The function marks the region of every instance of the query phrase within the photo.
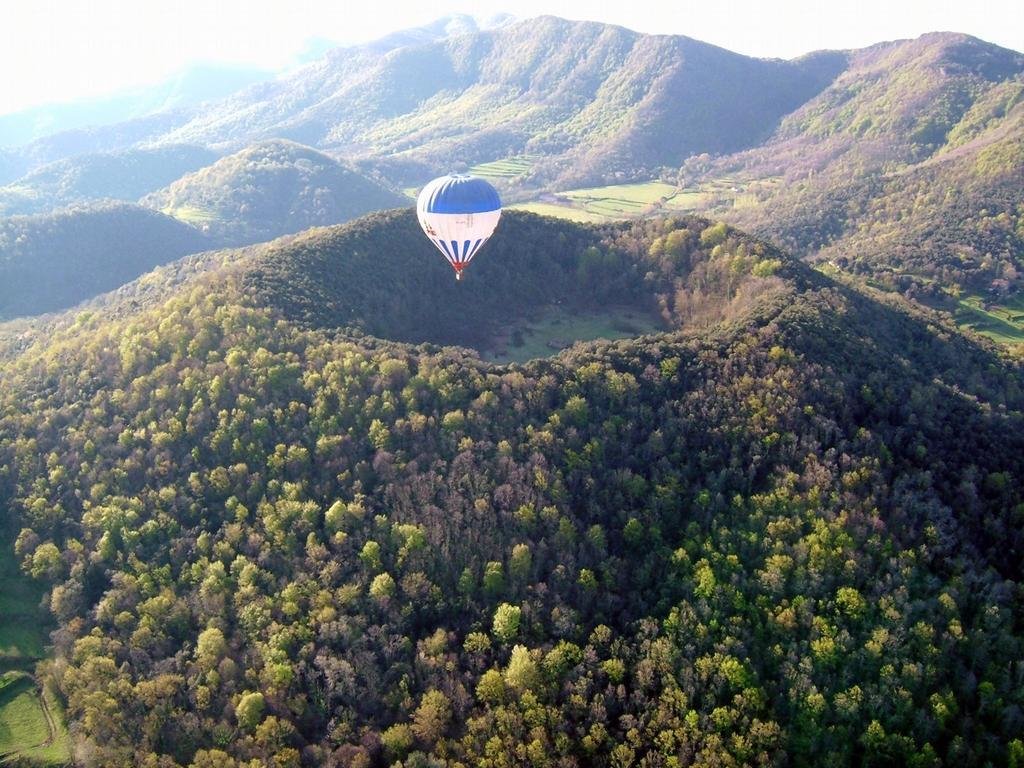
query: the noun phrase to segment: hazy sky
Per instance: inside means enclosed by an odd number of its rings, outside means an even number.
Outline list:
[[[678,0],[635,2],[588,0],[438,0],[434,2],[322,0],[9,0],[0,10],[0,114],[38,103],[104,94],[125,87],[154,82],[194,62],[226,62],[277,69],[292,63],[313,37],[348,42],[366,41],[400,28],[424,24],[450,12],[463,12],[486,18],[505,11],[523,17],[548,14],[620,24],[643,32],[683,34],[751,55],[789,58],[815,49],[858,47],[883,40],[911,37],[933,30],[963,31],[1017,50],[1024,50],[1024,0],[734,0],[730,2]]]

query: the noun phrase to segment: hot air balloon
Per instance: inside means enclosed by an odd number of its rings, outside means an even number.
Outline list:
[[[495,188],[483,179],[471,175],[457,174],[440,177],[428,183],[419,194],[417,205],[418,220],[422,229],[449,262],[455,271],[456,279],[461,280],[462,272],[495,230],[501,214],[501,203]]]

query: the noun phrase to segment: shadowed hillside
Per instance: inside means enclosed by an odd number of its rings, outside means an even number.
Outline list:
[[[209,247],[209,242],[196,230],[169,217],[129,204],[112,203],[95,206],[65,209],[51,214],[32,216],[15,216],[0,220],[0,318],[38,314],[65,308],[129,281],[156,266]]]

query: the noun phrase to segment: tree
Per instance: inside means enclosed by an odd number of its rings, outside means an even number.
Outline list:
[[[448,727],[452,715],[451,706],[446,696],[441,692],[435,689],[431,689],[424,694],[419,705],[414,713],[412,729],[417,738],[427,745],[431,745],[441,737]]]
[[[509,687],[521,693],[525,691],[534,690],[539,686],[540,680],[539,668],[526,646],[516,645],[513,649],[509,663],[505,673],[505,680]]]
[[[208,671],[214,669],[227,652],[227,644],[222,631],[215,627],[210,627],[202,632],[198,637],[196,649],[196,656],[197,662],[201,668]]]
[[[376,575],[372,581],[369,590],[371,596],[380,601],[386,600],[394,595],[396,587],[395,579],[387,572]]]
[[[518,633],[521,619],[521,609],[517,606],[506,603],[501,603],[494,613],[492,632],[499,642],[507,642],[514,638]]]
[[[505,682],[501,673],[495,669],[490,669],[483,674],[476,688],[477,698],[485,703],[492,705],[498,705],[504,700],[505,692]]]
[[[235,707],[236,717],[239,727],[248,732],[253,732],[262,720],[265,710],[265,702],[263,694],[259,692],[250,692],[242,695]]]

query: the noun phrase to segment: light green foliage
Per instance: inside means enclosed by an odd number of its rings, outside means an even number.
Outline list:
[[[855,589],[851,587],[842,587],[837,591],[836,598],[836,604],[841,611],[848,616],[855,619],[862,617],[868,605],[862,595]]]
[[[387,572],[376,575],[370,585],[369,592],[372,597],[378,600],[383,600],[393,596],[396,589],[396,584],[394,578]]]
[[[483,702],[492,705],[498,705],[504,700],[506,691],[505,681],[503,675],[497,669],[490,669],[482,675],[476,689],[476,694],[478,699]]]
[[[382,566],[380,543],[370,540],[365,543],[359,555],[360,559],[370,571],[378,571]]]
[[[534,690],[540,685],[541,679],[539,667],[537,663],[532,657],[529,650],[525,646],[517,645],[513,647],[510,659],[504,675],[505,681],[509,687],[520,693]]]
[[[263,694],[259,692],[249,692],[242,695],[235,707],[236,717],[239,727],[246,731],[254,731],[262,720],[265,710],[265,702]]]
[[[411,725],[404,723],[398,723],[384,730],[381,734],[381,743],[390,761],[403,759],[413,747],[415,738]]]
[[[515,638],[519,631],[521,616],[521,610],[518,606],[514,606],[503,602],[496,610],[493,618],[492,633],[499,642],[506,643]]]
[[[227,652],[227,646],[223,632],[218,628],[212,627],[203,631],[198,638],[196,648],[196,659],[201,668],[208,670],[212,669],[217,665]]]

